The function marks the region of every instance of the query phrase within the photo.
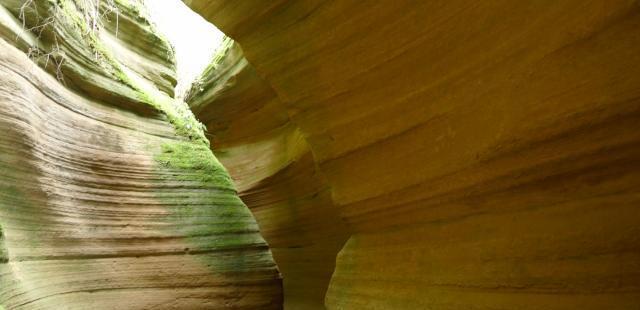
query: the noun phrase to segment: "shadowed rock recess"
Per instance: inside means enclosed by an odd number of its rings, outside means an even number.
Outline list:
[[[173,47],[154,29],[140,0],[0,0],[0,309],[638,309],[640,299],[640,2],[631,0],[587,1],[464,1],[187,0],[183,1],[229,36],[182,101],[173,99],[176,79]]]

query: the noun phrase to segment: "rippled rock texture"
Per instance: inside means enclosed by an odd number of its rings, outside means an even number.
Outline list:
[[[173,62],[163,54],[170,49],[135,8],[141,8],[136,2],[118,1],[120,20],[117,38],[111,19],[94,31],[86,31],[82,5],[90,1],[35,1],[22,24],[20,1],[2,0],[0,18],[0,156],[0,306],[9,309],[280,309],[282,303],[280,275],[252,214],[238,197],[228,174],[211,152],[198,123],[183,102],[175,101],[169,96],[175,83]],[[21,31],[39,26],[38,17],[52,22],[41,34]],[[41,53],[30,58],[25,54],[36,46]],[[50,54],[49,62],[39,56]]]
[[[190,0],[184,1],[236,41],[245,56],[220,67],[229,71],[208,77],[226,82],[189,99],[195,113],[209,126],[218,156],[238,182],[242,197],[254,213],[284,275],[286,305],[291,309],[323,308],[323,298],[316,293],[330,280],[324,304],[330,309],[635,309],[640,299],[640,192],[640,8],[637,1],[387,1],[258,1]],[[332,276],[332,256],[338,259]]]

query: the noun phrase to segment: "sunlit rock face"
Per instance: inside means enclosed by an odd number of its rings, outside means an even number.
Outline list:
[[[282,309],[281,277],[252,214],[239,198],[228,174],[211,152],[200,128],[185,104],[170,97],[175,83],[174,63],[165,53],[172,48],[153,31],[139,3],[118,0],[119,23],[116,37],[114,19],[107,20],[96,30],[84,29],[83,5],[92,1],[32,1],[40,17],[51,22],[40,34],[22,31],[40,25],[34,9],[28,11],[24,25],[21,19],[21,2],[2,0],[0,4],[0,169],[0,308],[11,309]],[[39,54],[25,54],[39,47]],[[42,55],[51,56],[48,63]]]
[[[640,297],[640,213],[637,208],[640,180],[640,101],[640,8],[635,1],[532,1],[528,2],[408,1],[254,1],[190,0],[184,1],[240,44],[250,68],[238,72],[206,100],[192,98],[190,103],[209,102],[207,107],[193,109],[209,126],[218,154],[240,186],[267,239],[276,240],[274,254],[285,278],[285,299],[309,300],[303,292],[287,286],[287,271],[324,276],[306,279],[319,287],[325,284],[328,265],[316,260],[295,261],[287,253],[310,250],[315,240],[337,240],[316,254],[329,257],[346,234],[350,238],[340,250],[325,300],[328,309],[634,309]]]

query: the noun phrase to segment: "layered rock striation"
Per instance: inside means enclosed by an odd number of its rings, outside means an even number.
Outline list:
[[[212,154],[200,126],[184,103],[171,98],[175,75],[172,58],[164,54],[172,48],[154,32],[137,2],[118,0],[107,14],[118,12],[118,26],[115,18],[103,19],[95,29],[85,18],[91,1],[7,1],[1,1],[0,77],[0,212],[0,308],[21,309],[280,309],[282,302],[280,275],[252,214],[239,198],[226,170]],[[43,20],[50,23],[39,29]]]
[[[142,95],[156,89],[170,95],[175,84],[175,63],[171,57],[172,47],[156,33],[152,31],[148,19],[143,15],[142,7],[137,0],[118,0],[117,5],[112,1],[38,1],[4,0],[2,9],[13,15],[6,18],[7,39],[20,47],[29,57],[55,76],[67,86],[114,105],[143,114],[154,114],[153,101]],[[138,55],[142,49],[148,50],[145,56]],[[133,15],[138,16],[138,21],[131,21]],[[132,39],[131,34],[138,36]]]
[[[303,265],[283,253],[312,248],[297,241],[332,239],[349,238],[339,252],[324,304],[331,309],[634,309],[640,296],[640,254],[638,196],[640,181],[640,101],[640,8],[636,1],[545,1],[520,3],[500,1],[473,3],[458,1],[224,1],[188,0],[184,1],[237,42],[251,67],[251,81],[241,70],[205,100],[192,98],[191,103],[209,102],[209,107],[195,110],[221,144],[218,154],[244,191],[243,198],[252,209],[267,239],[286,250],[273,253],[284,275],[286,300],[306,297],[303,292],[287,286],[287,271],[313,274],[330,266],[310,259]],[[338,245],[321,251],[328,261]],[[325,284],[324,276],[312,280],[318,288]],[[302,238],[279,238],[286,232]],[[328,216],[311,215],[313,209]]]

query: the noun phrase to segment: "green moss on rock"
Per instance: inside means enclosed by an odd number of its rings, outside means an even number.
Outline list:
[[[21,1],[11,0],[6,6],[17,16],[23,15],[23,20],[27,28],[33,28],[44,47],[43,54],[59,49],[58,54],[65,58],[60,67],[52,70],[61,70],[62,76],[71,76],[74,84],[87,92],[105,90],[104,94],[92,94],[98,98],[113,96],[124,100],[130,102],[126,104],[140,107],[144,110],[160,111],[175,128],[177,135],[209,145],[204,133],[204,127],[193,115],[186,103],[174,99],[158,89],[158,87],[120,62],[102,40],[100,34],[102,27],[92,28],[86,18],[88,7],[80,0],[35,0],[28,5],[33,9],[24,10],[25,14],[22,14]],[[154,36],[153,42],[167,47],[171,46],[163,35],[155,31],[148,19],[145,9],[141,2],[136,0],[117,0],[115,9],[121,14],[140,17],[142,26],[148,30],[145,34]],[[40,27],[44,20],[48,20],[47,24]]]
[[[156,156],[156,160],[165,167],[178,170],[182,173],[177,175],[177,180],[199,182],[201,187],[213,187],[228,190],[234,190],[233,184],[227,172],[222,165],[212,153],[207,145],[200,143],[195,143],[188,141],[179,141],[181,142],[168,143],[161,146],[161,153]]]
[[[154,157],[157,163],[158,174],[162,176],[161,182],[166,190],[159,193],[157,197],[165,204],[169,206],[171,213],[167,218],[179,235],[185,236],[193,251],[218,251],[224,249],[243,249],[265,244],[259,233],[257,224],[251,213],[238,196],[232,181],[227,171],[215,157],[207,145],[192,141],[177,141],[170,143],[162,144],[160,152]],[[210,257],[208,264],[219,263],[215,258]]]

